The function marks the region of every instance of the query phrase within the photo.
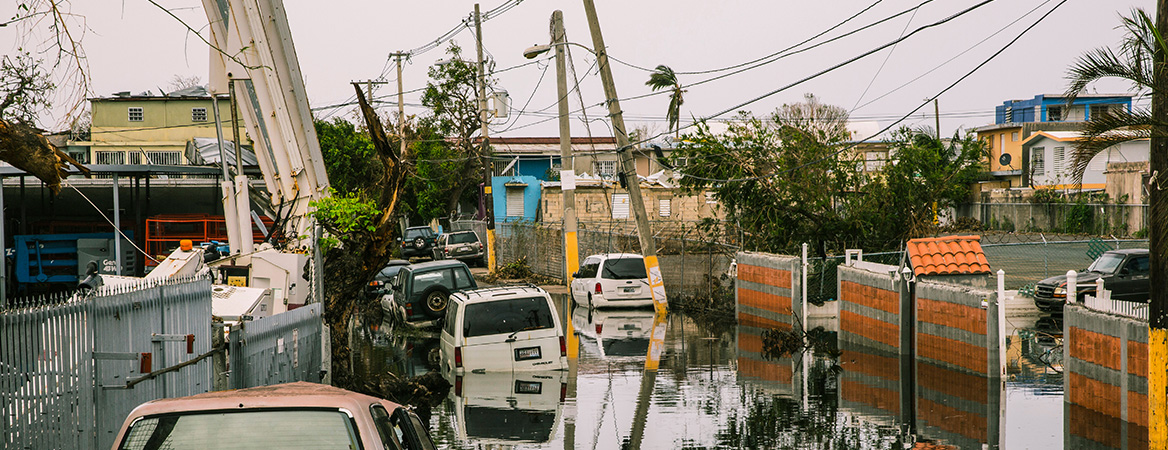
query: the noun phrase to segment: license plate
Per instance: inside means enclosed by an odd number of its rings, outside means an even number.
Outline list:
[[[625,287],[624,289],[623,287],[623,292],[628,293],[632,293],[636,291],[636,288],[632,287]]]
[[[538,347],[534,347],[520,348],[515,350],[515,360],[520,361],[536,359],[542,359],[541,348],[537,346]]]
[[[465,246],[464,247],[460,247],[455,251],[464,252],[470,251],[470,248]]]
[[[540,382],[516,380],[515,385],[515,393],[520,394],[541,394],[542,390],[542,383]]]

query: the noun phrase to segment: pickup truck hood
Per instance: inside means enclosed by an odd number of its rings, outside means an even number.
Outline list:
[[[1105,275],[1097,272],[1079,272],[1077,276],[1077,283],[1079,287],[1089,284],[1093,284],[1098,279]],[[1042,280],[1037,284],[1040,285],[1059,286],[1065,284],[1067,278],[1065,274],[1057,276],[1051,277]]]

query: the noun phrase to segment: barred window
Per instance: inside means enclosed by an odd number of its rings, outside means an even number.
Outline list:
[[[207,110],[204,106],[199,108],[192,108],[192,122],[205,122],[208,120],[207,115]]]
[[[615,174],[616,168],[616,161],[596,161],[596,171],[598,175],[607,176],[611,176]]]
[[[128,107],[128,120],[132,122],[140,122],[144,120],[144,111],[142,107]]]

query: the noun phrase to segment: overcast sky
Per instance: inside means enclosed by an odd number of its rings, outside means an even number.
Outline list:
[[[598,14],[610,56],[647,69],[663,63],[682,73],[725,68],[773,54],[822,32],[874,4],[871,9],[811,44],[851,31],[921,4],[922,0],[744,1],[641,0],[637,1],[597,1]],[[1053,0],[996,0],[939,26],[922,30],[901,43],[815,79],[786,89],[740,108],[762,115],[812,92],[826,102],[850,109],[854,121],[874,121],[887,126],[970,71],[1060,2]],[[311,105],[320,117],[353,117],[352,107],[322,108],[352,101],[350,81],[383,78],[392,83],[378,88],[377,96],[396,93],[396,74],[388,60],[388,53],[422,47],[460,24],[473,10],[474,2],[458,0],[381,2],[334,0],[329,2],[289,1],[286,6]],[[1113,46],[1120,40],[1119,15],[1134,7],[1155,8],[1153,0],[1130,1],[1068,0],[1014,45],[939,98],[943,133],[993,123],[992,109],[1005,100],[1063,91],[1066,68],[1083,52],[1098,46]],[[207,77],[208,48],[180,22],[146,0],[74,1],[70,8],[88,25],[83,42],[97,97],[127,90],[137,93],[166,87],[174,75]],[[592,47],[582,2],[526,0],[483,23],[484,49],[497,63],[499,87],[509,92],[512,103],[511,118],[494,120],[492,134],[498,136],[555,136],[555,70],[546,54],[539,63],[512,68],[529,62],[521,54],[526,47],[549,42],[548,24],[553,9],[564,11],[568,40]],[[921,8],[854,35],[744,72],[688,88],[682,110],[683,122],[710,116],[776,90],[977,4],[975,0],[925,1]],[[573,57],[589,119],[603,117],[603,95],[592,55],[574,46]],[[622,101],[628,124],[665,131],[666,95]],[[621,99],[648,94],[647,71],[613,62],[613,72]],[[404,85],[407,92],[425,86],[427,67],[445,56],[446,45],[414,56],[404,68]],[[192,27],[206,33],[207,20],[199,2],[191,0],[156,0]],[[20,26],[0,27],[0,42],[11,42],[3,51],[11,55],[22,42]],[[933,108],[930,104],[905,122],[908,126],[933,125]],[[473,29],[464,29],[452,39],[473,59]],[[417,92],[406,95],[407,114],[425,114]],[[695,83],[727,72],[680,75],[683,84]],[[1124,83],[1096,85],[1097,92],[1125,92],[1129,87]],[[606,121],[592,121],[592,135],[611,136]],[[572,124],[575,137],[589,134],[579,113]],[[481,11],[494,10],[508,0],[483,0]],[[51,127],[63,113],[56,109],[41,122]],[[0,7],[5,18],[15,15],[15,4]],[[572,94],[572,110],[579,109],[579,98]]]

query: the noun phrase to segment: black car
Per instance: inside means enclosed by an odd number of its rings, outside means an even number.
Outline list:
[[[390,283],[390,293],[382,298],[381,302],[384,311],[390,314],[401,313],[406,321],[412,322],[439,319],[444,315],[451,293],[479,287],[466,264],[457,260],[442,260],[402,266],[397,275]]]
[[[411,257],[432,257],[432,250],[436,244],[437,236],[429,227],[423,226],[407,228],[403,239],[401,239],[401,249],[400,254],[403,259],[407,259]]]
[[[410,265],[410,261],[399,259],[395,259],[387,262],[385,267],[378,272],[368,284],[366,288],[367,293],[373,295],[381,295],[389,293],[389,289],[390,281],[395,277],[402,267]]]
[[[1084,295],[1095,295],[1096,280],[1102,278],[1105,289],[1111,292],[1111,298],[1117,300],[1138,301],[1147,302],[1150,294],[1150,258],[1148,249],[1125,249],[1108,251],[1098,258],[1085,270],[1076,275],[1077,291],[1075,295],[1076,301],[1082,301]],[[1066,290],[1067,278],[1065,274],[1041,280],[1037,285],[1034,296],[1036,306],[1043,311],[1061,312],[1068,297]]]

